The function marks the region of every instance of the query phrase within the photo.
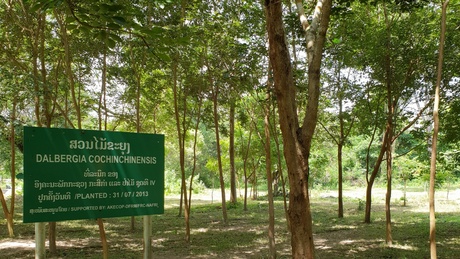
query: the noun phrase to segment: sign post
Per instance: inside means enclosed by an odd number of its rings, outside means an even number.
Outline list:
[[[43,222],[37,222],[39,223],[35,223],[35,243],[36,247],[35,252],[35,259],[44,259],[46,255],[45,246],[46,237],[45,232],[45,223]]]
[[[147,216],[143,216],[143,234],[144,246],[144,250],[143,259],[150,259],[153,257],[152,254],[153,253],[152,248],[152,216],[150,215],[145,215]]]
[[[39,222],[48,222],[79,219],[89,219],[160,214],[164,214],[164,135],[135,133],[47,128],[24,127],[24,223]],[[149,220],[151,229],[151,216],[146,216]]]

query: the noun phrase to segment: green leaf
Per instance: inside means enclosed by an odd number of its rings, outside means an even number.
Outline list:
[[[121,28],[122,27],[118,24],[114,23],[109,23],[108,22],[107,27],[113,30],[120,30]]]
[[[108,5],[107,10],[111,12],[117,12],[125,8],[124,7],[123,5],[115,4],[113,5]]]
[[[160,58],[162,60],[166,62],[170,62],[171,60],[170,56],[164,52],[159,52],[161,53],[156,53],[156,56]]]
[[[143,33],[151,36],[156,37],[160,34],[161,34],[165,32],[165,30],[164,28],[159,26],[154,26],[156,27],[150,28],[151,29],[145,28],[141,29],[141,33]]]
[[[107,32],[103,30],[100,30],[102,31],[98,31],[96,34],[96,37],[101,40],[104,41],[107,39]]]
[[[72,16],[67,16],[65,20],[66,23],[74,23],[76,21],[74,17]]]
[[[87,26],[83,25],[84,26],[80,26],[80,28],[79,28],[82,33],[90,34],[89,33],[91,32],[91,28]]]
[[[125,18],[120,16],[114,16],[113,15],[112,20],[118,24],[124,26],[122,25],[126,25],[127,22]]]
[[[67,29],[70,30],[74,30],[79,27],[77,26],[79,25],[73,24],[67,24]]]
[[[119,42],[123,42],[123,39],[119,36],[118,35],[113,33],[109,33],[109,37],[115,41]]]
[[[116,46],[116,42],[112,39],[110,38],[106,38],[105,42],[109,48],[114,48]]]

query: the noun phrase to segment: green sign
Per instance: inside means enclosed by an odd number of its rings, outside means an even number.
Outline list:
[[[128,216],[160,214],[164,213],[164,135],[68,129],[24,127],[24,205],[23,222],[41,222]]]

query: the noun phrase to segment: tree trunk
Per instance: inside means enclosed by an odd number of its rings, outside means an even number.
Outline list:
[[[342,153],[343,145],[342,140],[340,140],[338,146],[338,151],[337,155],[338,159],[338,218],[342,218],[344,217],[343,206],[343,176],[342,157]]]
[[[384,4],[384,9],[386,28],[387,35],[386,44],[386,49],[384,65],[385,69],[385,78],[387,101],[387,122],[388,134],[386,134],[387,139],[385,147],[386,159],[386,164],[387,188],[385,204],[386,218],[386,241],[387,245],[392,246],[391,215],[391,202],[392,180],[392,148],[393,138],[394,124],[393,119],[395,112],[395,107],[397,103],[398,96],[393,95],[397,95],[393,89],[393,79],[392,75],[393,73],[391,63],[392,65],[391,54],[392,50],[391,33],[391,22],[388,18],[387,7]]]
[[[211,87],[211,91],[213,106],[213,117],[214,127],[216,139],[216,148],[218,165],[219,175],[219,179],[221,191],[221,197],[222,211],[224,224],[228,223],[227,222],[227,209],[226,204],[225,185],[224,181],[222,161],[220,141],[219,125],[218,102],[219,87],[215,84],[213,79],[212,70],[207,58],[205,60],[208,70],[209,84]]]
[[[404,208],[407,204],[406,205],[407,197],[406,199],[407,195],[406,197],[407,189],[407,179],[404,179],[404,187],[403,200],[404,198],[403,203]]]
[[[385,204],[386,218],[386,241],[387,245],[391,246],[392,245],[392,241],[391,218],[391,206],[392,176],[392,160],[391,143],[388,143],[386,155],[387,157],[387,188]]]
[[[236,180],[235,159],[235,152],[234,135],[235,129],[234,131],[235,121],[235,103],[234,101],[230,101],[229,128],[229,149],[230,171],[230,202],[235,203],[237,202],[237,195]]]
[[[249,150],[251,145],[252,133],[253,129],[251,126],[249,129],[249,135],[248,140],[244,154],[243,160],[243,164],[244,184],[244,211],[247,211],[247,206],[248,188],[248,182],[251,175],[248,176],[247,169],[249,153]]]
[[[31,37],[32,47],[32,57],[33,73],[34,97],[34,101],[35,107],[34,105],[35,116],[37,120],[37,126],[40,127],[42,126],[41,115],[40,108],[41,110],[40,97],[40,91],[41,93],[40,86],[38,69],[39,59],[39,43],[40,27],[38,27],[35,32],[36,33],[32,33]]]
[[[269,258],[274,259],[276,258],[275,225],[274,207],[273,194],[273,188],[272,181],[273,183],[272,175],[271,156],[270,133],[270,98],[271,100],[270,93],[271,88],[267,88],[267,95],[265,107],[265,114],[264,127],[265,137],[264,146],[266,158],[266,168],[267,184],[269,211],[269,225],[268,229],[269,251]]]
[[[218,164],[219,176],[221,191],[222,207],[223,219],[224,223],[227,223],[227,213],[226,202],[225,187],[223,174],[222,161],[221,153],[220,140],[219,128],[218,115],[218,111],[217,107],[218,105],[218,91],[217,86],[212,85],[213,89],[213,105],[214,123],[216,139],[216,144],[217,156]]]
[[[436,170],[437,140],[439,128],[439,114],[438,114],[440,98],[440,88],[442,77],[442,71],[444,50],[444,46],[446,30],[446,25],[447,7],[450,0],[445,0],[442,5],[441,26],[439,49],[438,65],[435,95],[435,99],[433,111],[433,115],[434,125],[432,142],[430,168],[430,182],[429,197],[430,219],[430,236],[429,240],[430,244],[430,253],[431,259],[437,258],[436,241],[436,228],[435,205],[435,184]]]
[[[282,191],[284,208],[287,226],[288,229],[290,229],[289,215],[288,212],[287,196],[286,189],[286,183],[285,178],[283,174],[282,158],[282,154],[280,149],[280,145],[278,137],[278,134],[274,134],[274,140],[276,145],[277,155],[277,163],[278,169],[282,184]],[[273,127],[273,131],[276,132],[276,127]],[[272,123],[275,124],[277,123]]]
[[[189,203],[188,210],[188,215],[190,215],[191,207],[192,193],[192,189],[193,191],[192,185],[196,170],[197,156],[197,148],[198,138],[199,128],[201,117],[201,111],[203,100],[201,97],[197,97],[199,98],[198,103],[198,111],[197,111],[195,127],[194,132],[193,153],[193,164],[190,178],[189,193],[189,197],[188,199]]]
[[[366,200],[365,217],[364,222],[366,223],[370,223],[371,221],[371,210],[372,194],[372,190],[373,184],[378,173],[380,168],[380,166],[384,156],[386,148],[386,143],[388,140],[389,128],[387,124],[387,126],[384,135],[382,144],[379,155],[375,164],[372,172],[370,177],[369,179],[368,172],[366,172],[366,180],[367,184],[366,189]]]
[[[186,108],[187,107],[183,107],[184,111],[182,121],[180,117],[180,113],[178,104],[179,100],[179,91],[177,86],[178,82],[177,69],[177,56],[175,61],[173,59],[173,65],[172,69],[173,75],[173,85],[174,103],[174,107],[176,123],[176,127],[178,136],[181,176],[181,201],[180,205],[179,216],[184,210],[185,226],[185,238],[188,243],[190,240],[190,232],[189,207],[187,193],[186,177],[185,170],[185,136],[186,132],[185,123],[180,123],[185,121]],[[185,106],[186,106],[186,102],[187,96],[182,96],[183,101]],[[182,209],[182,204],[184,204],[184,209]]]
[[[269,41],[269,56],[273,71],[274,83],[284,147],[284,154],[288,170],[290,189],[289,213],[291,228],[292,258],[314,258],[314,247],[312,229],[312,220],[308,188],[309,166],[309,158],[312,138],[316,127],[318,115],[320,68],[326,33],[328,26],[332,2],[327,0],[317,5],[311,26],[304,27],[307,35],[308,83],[308,101],[302,127],[299,127],[299,123],[296,104],[296,93],[291,62],[284,31],[281,1],[265,0],[267,28]]]
[[[76,115],[77,121],[77,129],[81,129],[82,125],[81,124],[81,110],[79,90],[78,90],[75,82],[74,75],[72,67],[72,54],[70,48],[70,43],[68,38],[65,19],[64,15],[61,15],[56,9],[54,12],[55,16],[60,28],[60,34],[62,43],[64,50],[65,61],[64,63],[65,73],[68,80],[72,101]]]
[[[106,110],[106,89],[107,69],[107,52],[105,47],[103,51],[102,66],[102,74],[101,91],[99,96],[98,111],[99,130],[102,130],[103,113],[102,110]],[[106,123],[104,128],[106,128]]]
[[[16,95],[13,98],[13,106],[10,124],[10,132],[11,130],[10,138],[11,162],[10,160],[11,166],[10,165],[11,173],[10,175],[11,179],[11,195],[10,206],[9,210],[5,198],[1,189],[0,190],[0,200],[7,223],[7,226],[9,237],[14,237],[14,221],[15,195],[16,190],[15,187],[16,170],[15,163],[16,154],[15,151],[15,126],[14,128],[16,117]]]

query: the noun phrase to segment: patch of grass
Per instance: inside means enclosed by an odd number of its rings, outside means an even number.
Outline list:
[[[344,198],[344,218],[337,218],[337,200],[329,195],[313,195],[311,208],[313,215],[316,258],[429,258],[428,238],[429,234],[429,218],[424,199],[410,199],[407,207],[396,205],[392,206],[392,228],[393,244],[389,247],[385,242],[385,214],[382,197],[374,196],[372,206],[372,222],[368,224],[363,223],[365,213],[359,209],[359,200],[356,195]],[[205,200],[192,200],[190,224],[191,228],[191,243],[185,242],[184,218],[179,216],[178,197],[168,197],[165,201],[165,214],[153,216],[153,253],[156,258],[268,258],[268,239],[267,235],[268,215],[268,203],[266,199],[248,200],[248,211],[243,210],[242,200],[235,204],[227,204],[228,222],[222,222],[221,202]],[[98,227],[95,220],[78,220],[57,223],[58,255],[47,258],[102,258],[102,250]],[[109,258],[142,258],[142,217],[135,217],[135,231],[130,230],[131,217],[103,219],[109,247]],[[438,258],[460,258],[460,204],[455,201],[437,203],[437,228]],[[6,220],[0,218],[0,258],[34,258],[34,224],[23,224],[20,212],[22,204],[18,203],[15,221],[15,238],[9,238],[6,228]],[[278,258],[290,258],[290,235],[288,231],[282,199],[275,199],[276,238]]]

